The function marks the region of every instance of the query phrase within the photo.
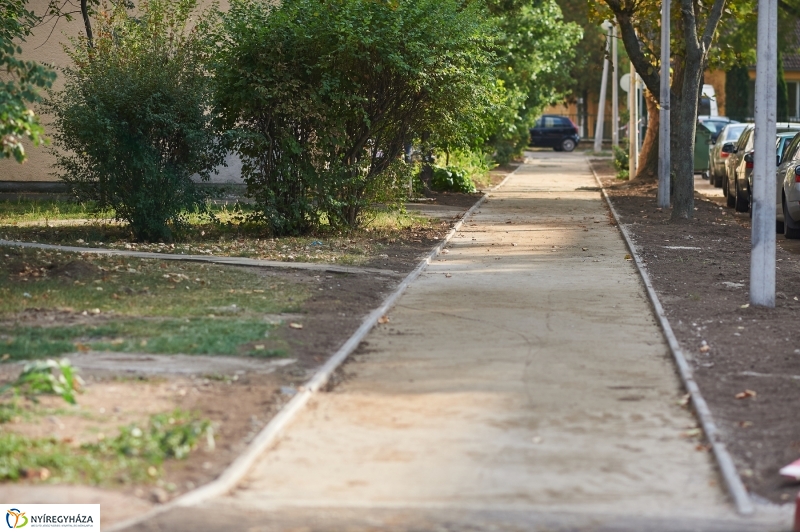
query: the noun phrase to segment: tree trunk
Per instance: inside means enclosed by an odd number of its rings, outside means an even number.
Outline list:
[[[648,125],[639,155],[637,171],[635,177],[636,179],[651,180],[657,180],[658,176],[658,153],[659,131],[659,116],[658,103],[649,90],[646,90],[644,98],[648,114]]]
[[[673,102],[671,113],[672,140],[671,164],[674,196],[671,220],[693,218],[694,206],[694,150],[699,93],[703,75],[704,54],[700,52],[694,53],[687,50],[680,82],[680,91],[679,103],[676,107]]]

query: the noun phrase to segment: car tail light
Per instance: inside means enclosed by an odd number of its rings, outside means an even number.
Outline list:
[[[723,152],[721,152],[720,155],[721,158],[727,158],[729,155],[729,153]]]
[[[746,161],[745,164],[745,168],[748,169],[753,169],[753,162],[751,161]]]
[[[747,169],[751,169],[753,168],[754,156],[752,151],[747,153],[746,153],[743,158],[745,164],[745,168]]]
[[[573,127],[575,135],[579,133],[579,129],[575,122],[570,119],[570,121]]]

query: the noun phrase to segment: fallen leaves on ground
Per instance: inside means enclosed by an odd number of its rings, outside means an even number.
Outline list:
[[[747,389],[742,392],[736,394],[735,397],[737,399],[744,399],[752,397],[754,398],[757,396],[757,392],[749,389]]]

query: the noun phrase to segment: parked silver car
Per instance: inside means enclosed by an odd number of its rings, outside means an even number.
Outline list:
[[[709,173],[708,177],[711,184],[721,188],[725,174],[725,161],[728,157],[728,153],[722,151],[723,145],[727,143],[733,143],[738,140],[741,134],[748,125],[743,123],[731,123],[722,128],[718,136],[716,142],[712,143],[709,148]]]
[[[776,208],[777,216],[776,230],[783,233],[786,238],[793,239],[800,239],[800,133],[797,133],[785,148],[783,160],[776,170]]]
[[[754,136],[752,128],[742,135],[749,135],[744,153],[737,153],[738,158],[734,161],[732,157],[726,164],[729,170],[729,183],[727,187],[727,203],[729,207],[734,207],[737,212],[748,212],[751,202],[750,198],[752,187],[753,151],[753,142]],[[800,130],[800,125],[789,125],[777,127],[777,145],[778,155],[782,154],[783,143],[787,138],[792,139]]]
[[[776,144],[776,194],[778,210],[781,211],[782,183],[781,178],[792,161],[792,155],[797,151],[800,144],[800,132],[794,131],[778,133]],[[747,178],[748,200],[748,211],[752,218],[752,199],[753,177],[751,171]],[[778,220],[776,228],[778,232],[783,232],[782,219],[782,213],[778,212]]]

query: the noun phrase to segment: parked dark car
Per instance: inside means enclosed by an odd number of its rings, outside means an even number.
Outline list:
[[[727,143],[735,143],[748,125],[743,123],[729,123],[720,131],[716,140],[709,148],[709,174],[708,176],[710,184],[717,187],[721,187],[726,173],[725,162],[729,154],[721,149]]]
[[[734,207],[735,195],[731,188],[735,181],[735,173],[736,169],[740,164],[745,154],[753,149],[754,131],[754,125],[747,126],[735,143],[725,143],[722,147],[722,151],[728,153],[725,163],[725,172],[722,182],[723,195],[727,200],[727,207]]]
[[[720,134],[725,127],[730,124],[737,124],[738,122],[723,116],[698,116],[698,121],[711,132],[711,139],[712,143],[716,142]]]
[[[530,129],[530,146],[541,147],[551,147],[556,151],[565,151],[570,152],[574,150],[580,140],[579,131],[578,127],[567,117],[556,115],[544,115],[537,120],[535,127]]]

